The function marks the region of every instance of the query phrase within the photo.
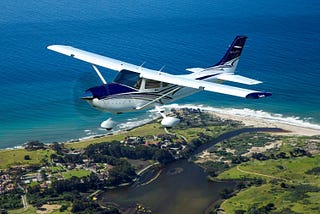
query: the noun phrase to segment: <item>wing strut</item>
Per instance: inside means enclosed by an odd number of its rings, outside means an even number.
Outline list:
[[[95,65],[92,65],[92,66],[101,80],[103,83],[103,84],[107,84],[106,80],[104,78],[101,73]]]
[[[166,96],[182,88],[180,87],[178,87],[174,89],[155,99],[142,106],[139,107],[139,106],[135,108],[138,110],[142,109],[150,105],[155,102],[156,102]]]

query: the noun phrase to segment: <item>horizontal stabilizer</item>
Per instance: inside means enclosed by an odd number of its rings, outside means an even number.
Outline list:
[[[249,94],[245,97],[248,99],[257,99],[267,97],[273,95],[269,92],[254,92]]]
[[[202,68],[188,68],[185,70],[195,73],[200,72],[206,69]]]
[[[217,79],[222,80],[234,82],[249,85],[253,85],[262,83],[263,82],[253,79],[249,78],[239,75],[230,74],[226,73],[223,73],[216,76]]]

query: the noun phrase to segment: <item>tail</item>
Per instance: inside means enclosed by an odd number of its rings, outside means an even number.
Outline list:
[[[246,36],[236,36],[236,37],[231,45],[228,49],[226,53],[220,61],[216,64],[213,66],[224,66],[222,65],[230,66],[234,67],[233,71],[237,65],[238,62],[244,46],[247,38]]]

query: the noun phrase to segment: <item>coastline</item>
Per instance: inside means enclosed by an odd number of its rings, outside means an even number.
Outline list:
[[[304,127],[296,125],[283,123],[279,121],[275,121],[253,117],[247,117],[243,116],[226,114],[214,112],[208,112],[215,116],[219,117],[222,119],[224,119],[240,121],[247,127],[258,127],[277,128],[282,129],[288,131],[286,132],[276,132],[273,134],[282,135],[292,135],[305,136],[309,136],[320,135],[320,129],[316,129],[308,127]]]
[[[225,137],[232,138],[233,134],[238,135],[244,132],[257,132],[255,131],[267,132],[275,134],[288,135],[305,136],[318,135],[320,130],[304,127],[294,126],[296,125],[283,124],[278,121],[269,121],[265,119],[255,118],[254,116],[250,117],[246,117],[238,115],[231,114],[212,111],[204,108],[200,108],[202,112],[213,116],[219,118],[229,124],[229,120],[238,121],[243,124],[235,130],[224,133],[218,137],[211,143],[204,147],[212,146],[211,144],[220,141]],[[118,137],[123,135],[129,131],[137,132],[138,131],[133,129],[143,126],[144,129],[150,129],[152,130],[155,125],[156,119],[150,121],[145,124],[140,124],[134,127],[132,127],[128,130],[124,130],[112,135],[119,135]],[[91,140],[104,140],[103,138],[107,139],[108,135],[98,136],[100,137],[93,136],[91,138],[80,141],[68,142],[68,144],[73,144],[82,143],[83,145],[87,145],[94,142]],[[157,179],[161,173],[161,169],[155,176],[140,184],[141,186],[145,186],[151,183]],[[205,212],[210,209],[214,205],[215,205],[220,201],[212,201],[209,205],[205,210]],[[151,167],[155,165],[153,164],[149,166],[138,172],[138,174],[142,174],[147,171]],[[188,112],[193,112],[187,110],[185,116],[193,118]],[[128,183],[124,185],[119,185],[119,187],[123,187],[129,185]],[[205,148],[199,147],[200,150],[204,150]],[[180,108],[187,108],[185,106],[181,106]],[[157,128],[161,127],[158,123]],[[153,124],[148,125],[151,121]],[[175,108],[178,110],[179,108]],[[158,131],[161,129],[157,129]]]
[[[276,128],[283,129],[289,132],[280,132],[274,133],[280,135],[288,135],[309,136],[320,135],[320,124],[310,123],[299,118],[292,117],[286,118],[279,114],[274,114],[266,112],[247,109],[242,109],[216,108],[208,106],[204,106],[200,105],[198,106],[186,105],[181,105],[173,104],[165,107],[168,108],[180,109],[184,108],[199,109],[206,112],[211,114],[224,120],[233,120],[242,122],[246,127],[269,128]]]
[[[273,134],[281,135],[302,136],[309,136],[320,135],[320,124],[314,124],[295,118],[286,118],[281,115],[275,114],[276,116],[270,113],[264,112],[263,111],[264,117],[259,115],[262,111],[258,111],[246,109],[232,109],[216,108],[209,106],[195,105],[188,105],[171,104],[163,106],[169,111],[171,109],[181,109],[186,108],[195,109],[199,109],[222,119],[223,120],[233,120],[238,121],[243,123],[245,127],[268,128],[276,128],[284,130],[284,132],[273,132]],[[73,143],[82,142],[96,138],[102,138],[107,136],[112,135],[122,134],[134,129],[145,125],[153,122],[161,118],[160,116],[155,118],[147,120],[143,123],[139,122],[136,125],[131,122],[131,126],[126,128],[123,130],[117,130],[107,134],[94,135],[81,138],[75,141],[71,140],[61,143]],[[254,113],[258,112],[258,114]]]
[[[174,109],[181,109],[186,108],[195,109],[199,109],[222,119],[223,120],[233,120],[242,122],[246,127],[269,128],[278,128],[284,130],[288,132],[280,132],[272,133],[278,135],[305,136],[309,136],[320,135],[320,124],[310,123],[301,119],[293,117],[286,118],[278,114],[274,114],[266,112],[247,109],[241,109],[217,108],[209,106],[184,104],[186,105],[172,104],[164,106],[167,110]],[[123,130],[115,130],[109,133],[101,134],[96,134],[78,138],[76,139],[71,139],[59,142],[60,143],[73,144],[92,140],[125,133],[129,131],[153,122],[159,119],[160,116],[153,118],[149,118],[143,121],[137,121],[137,123],[130,121],[130,125],[126,123],[122,124]],[[24,144],[6,148],[1,148],[0,150],[11,150],[20,149],[24,148]]]

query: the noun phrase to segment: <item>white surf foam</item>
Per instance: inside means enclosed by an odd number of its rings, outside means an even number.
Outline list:
[[[292,125],[300,127],[310,128],[315,129],[320,131],[320,124],[318,124],[310,122],[311,118],[302,118],[294,116],[285,116],[281,114],[278,114],[266,112],[262,110],[255,110],[246,108],[242,109],[228,108],[217,108],[209,106],[199,105],[192,105],[188,104],[182,105],[176,104],[172,104],[170,105],[166,105],[165,108],[173,108],[180,109],[184,108],[199,109],[205,111],[220,113],[245,117],[248,117],[258,119],[262,119],[268,121],[275,122]]]
[[[310,122],[311,118],[302,118],[294,116],[285,116],[281,114],[270,113],[262,110],[255,110],[246,108],[242,109],[230,108],[217,108],[210,106],[185,104],[181,105],[177,104],[164,105],[164,108],[168,111],[173,108],[178,109],[186,108],[195,109],[199,109],[203,111],[206,111],[231,115],[239,116],[249,118],[257,119],[261,119],[267,121],[285,124],[292,125],[300,127],[311,128],[319,131],[320,135],[320,124]],[[124,122],[119,122],[114,128],[111,132],[106,132],[106,129],[99,128],[95,131],[88,129],[84,131],[86,136],[79,139],[80,141],[104,135],[111,134],[116,134],[122,131],[128,130],[148,123],[152,121],[161,117],[158,112],[154,109],[150,109],[144,114],[138,117],[128,119]]]

